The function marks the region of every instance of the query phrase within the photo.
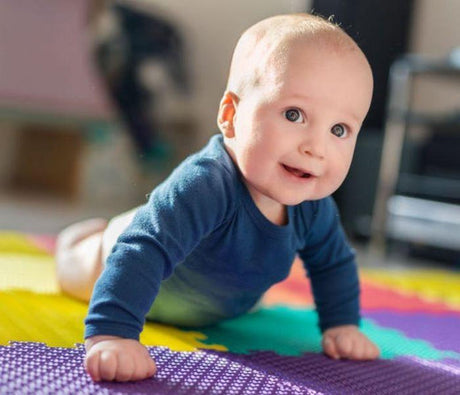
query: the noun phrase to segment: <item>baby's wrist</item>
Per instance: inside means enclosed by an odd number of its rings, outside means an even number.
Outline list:
[[[88,337],[85,341],[85,347],[86,351],[88,351],[95,345],[103,341],[114,340],[120,340],[124,338],[116,336],[110,335],[96,335],[94,336]]]
[[[328,328],[323,331],[323,335],[329,332],[331,332],[343,330],[359,330],[359,326],[354,324],[346,324],[342,325],[338,325],[334,326]]]

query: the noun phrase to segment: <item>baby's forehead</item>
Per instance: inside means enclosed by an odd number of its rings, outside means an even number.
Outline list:
[[[271,42],[267,40],[259,43],[258,55],[255,51],[253,57],[246,57],[247,67],[241,69],[242,72],[254,73],[256,75],[255,79],[260,82],[264,79],[265,83],[269,81],[276,82],[280,79],[285,78],[287,70],[292,70],[292,64],[299,62],[299,59],[308,59],[309,62],[326,62],[328,58],[332,61],[336,61],[337,57],[332,55],[345,55],[360,58],[367,62],[359,49],[347,42],[341,43],[338,38],[326,37],[322,37],[300,36],[294,37],[286,35],[275,42]],[[296,69],[292,72],[301,74],[302,70]]]
[[[306,53],[313,58],[320,52],[324,55],[324,51],[317,51],[323,49],[334,52],[349,51],[356,52],[367,62],[356,43],[340,28],[329,21],[307,14],[300,15],[286,15],[269,18],[249,28],[241,37],[236,46],[230,70],[228,89],[238,94],[242,94],[249,89],[256,88],[261,84],[280,77],[280,73],[287,68],[298,51],[301,55]]]

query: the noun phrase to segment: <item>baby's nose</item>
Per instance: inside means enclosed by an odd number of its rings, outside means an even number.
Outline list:
[[[324,134],[320,133],[314,135],[312,133],[301,143],[299,148],[302,154],[306,154],[320,159],[324,159],[327,149],[327,138]]]

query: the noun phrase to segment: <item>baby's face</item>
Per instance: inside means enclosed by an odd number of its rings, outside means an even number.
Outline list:
[[[341,184],[345,178],[350,166],[359,130],[368,111],[372,95],[372,75],[364,56],[356,51],[346,50],[338,51],[315,47],[310,43],[298,43],[291,46],[286,65],[277,70],[274,66],[270,77],[262,80],[262,86],[244,94],[237,106],[234,121],[235,136],[227,141],[233,156],[255,201],[273,201],[286,205],[294,205],[306,200],[316,200],[332,194]]]

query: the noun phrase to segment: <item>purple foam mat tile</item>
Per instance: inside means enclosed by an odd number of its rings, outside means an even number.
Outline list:
[[[307,385],[295,385],[279,377],[245,366],[238,362],[227,359],[224,354],[220,355],[204,351],[194,352],[175,352],[163,347],[149,347],[149,351],[156,361],[159,373],[153,378],[137,382],[123,383],[94,383],[83,369],[84,348],[80,345],[74,349],[62,348],[50,348],[43,344],[17,342],[7,346],[0,346],[0,394],[156,394],[319,394]]]
[[[445,350],[454,351],[460,353],[460,337],[459,333],[460,323],[460,314],[451,314],[409,313],[408,312],[400,313],[392,311],[365,311],[364,317],[374,319],[378,325],[394,328],[400,330],[405,333],[408,337],[426,340],[439,350]]]
[[[439,361],[427,361],[411,357],[369,362],[333,361],[320,354],[306,354],[300,357],[281,356],[272,352],[255,352],[247,355],[205,350],[194,352],[175,352],[163,347],[149,347],[150,352],[157,362],[158,372],[154,378],[132,383],[93,383],[83,368],[84,349],[81,345],[73,349],[63,348],[52,348],[36,343],[14,343],[9,346],[0,346],[0,394],[195,394],[396,394],[424,394],[428,393],[447,394],[457,394],[460,387],[460,368],[454,363]]]
[[[227,358],[265,373],[276,375],[292,385],[301,387],[306,384],[320,393],[331,394],[460,394],[460,361],[454,359],[435,361],[429,361],[415,357],[399,357],[391,360],[361,361],[334,361],[320,354],[307,353],[300,357],[281,356],[269,351],[264,351],[246,355],[226,353]],[[207,351],[209,352],[220,353],[216,351]]]
[[[428,367],[433,370],[443,371],[451,374],[460,378],[460,360],[458,359],[447,358],[440,360],[428,360],[421,358],[413,356],[406,356],[405,359],[409,359],[414,363],[420,365]]]

